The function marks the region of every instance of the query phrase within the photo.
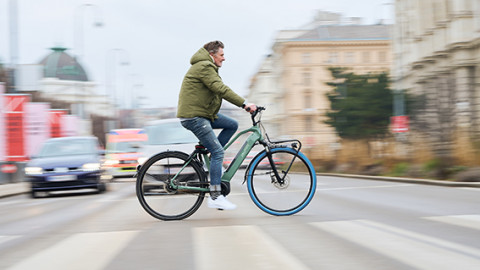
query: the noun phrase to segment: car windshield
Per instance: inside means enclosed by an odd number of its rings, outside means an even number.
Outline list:
[[[47,141],[42,147],[38,156],[41,157],[66,156],[77,155],[91,154],[95,154],[97,150],[97,146],[94,140],[88,139],[71,139],[67,140],[55,140]]]
[[[124,141],[122,142],[112,142],[108,143],[107,148],[108,152],[117,153],[133,153],[138,152],[138,148],[145,142],[143,141]]]
[[[181,126],[180,122],[170,122],[152,126],[148,126],[146,129],[148,136],[148,144],[153,145],[178,144],[193,143],[199,142],[193,133]]]

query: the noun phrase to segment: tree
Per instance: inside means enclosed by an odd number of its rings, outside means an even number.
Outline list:
[[[324,122],[333,127],[341,138],[357,140],[362,139],[371,139],[383,137],[389,133],[388,127],[392,113],[393,99],[392,92],[389,88],[389,82],[387,73],[360,75],[348,72],[346,68],[329,68],[334,80],[328,83],[334,89],[326,94],[331,104],[331,108],[326,114],[328,119]]]

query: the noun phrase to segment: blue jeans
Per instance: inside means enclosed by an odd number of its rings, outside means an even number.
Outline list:
[[[230,117],[221,114],[217,114],[218,118],[213,121],[202,117],[196,117],[192,119],[181,121],[182,126],[193,132],[203,146],[205,146],[211,154],[210,175],[210,180],[211,190],[219,191],[221,182],[222,172],[222,166],[224,155],[224,150],[223,148],[238,129],[238,122]],[[217,137],[212,129],[223,129]]]

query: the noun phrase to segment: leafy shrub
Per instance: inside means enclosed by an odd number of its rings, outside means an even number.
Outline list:
[[[392,170],[391,175],[394,176],[402,176],[406,175],[409,165],[408,163],[402,162],[400,163],[395,164]]]

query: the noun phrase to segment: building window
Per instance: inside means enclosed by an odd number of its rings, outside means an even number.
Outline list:
[[[311,82],[311,73],[309,72],[304,72],[303,75],[303,85],[306,86],[310,86]]]
[[[345,52],[345,63],[350,64],[355,63],[355,53],[353,52]]]
[[[312,107],[312,97],[310,93],[308,92],[304,94],[304,110],[309,109],[313,108]]]
[[[386,56],[386,52],[384,51],[380,51],[378,54],[378,56],[379,62],[384,63],[387,61]]]
[[[338,53],[336,52],[330,52],[329,55],[328,61],[326,62],[331,63],[338,63]]]
[[[369,63],[370,61],[370,52],[368,51],[364,52],[363,51],[362,58],[363,63]]]
[[[302,64],[310,64],[311,62],[311,53],[303,53],[302,56]]]
[[[315,129],[313,129],[313,124],[312,117],[310,116],[306,116],[305,119],[305,126],[304,128],[305,132],[311,132]]]

